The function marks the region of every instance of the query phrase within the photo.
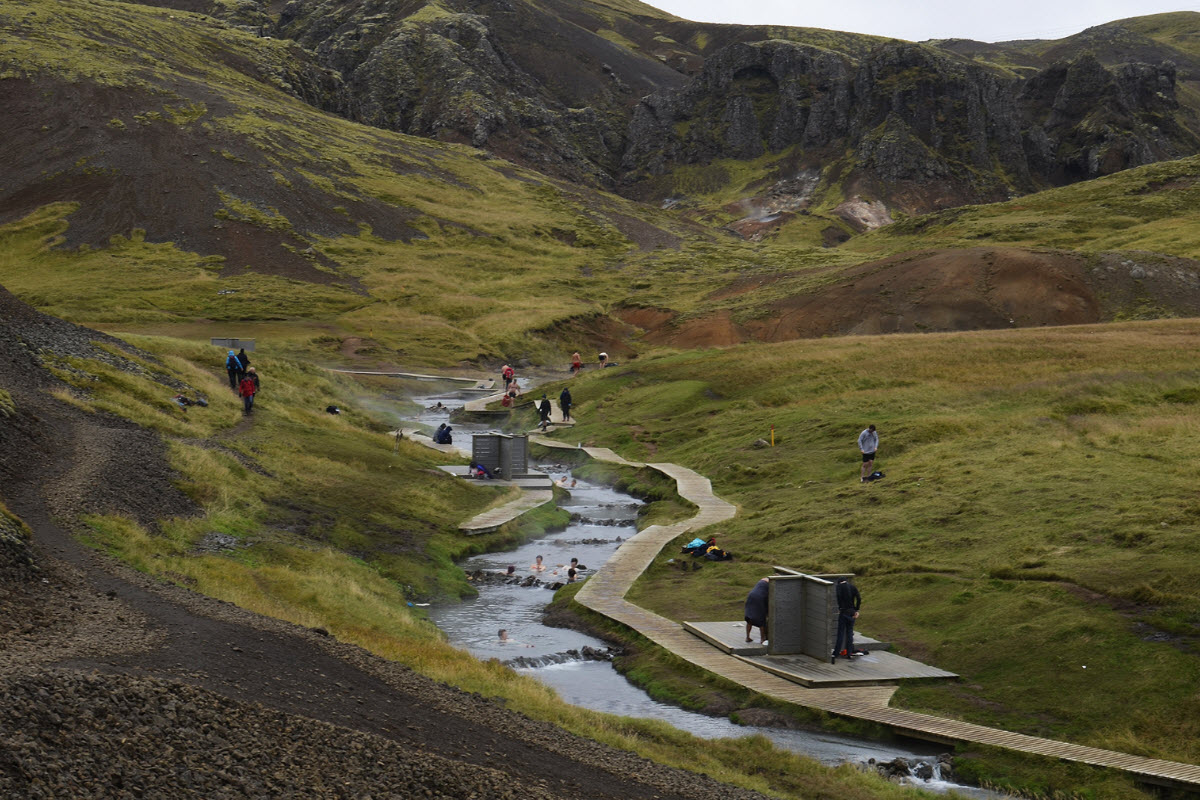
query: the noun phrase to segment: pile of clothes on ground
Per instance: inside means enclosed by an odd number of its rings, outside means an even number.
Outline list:
[[[702,557],[714,561],[726,561],[734,559],[732,555],[718,546],[713,536],[706,540],[697,537],[682,547],[681,552],[690,554],[695,558]]]

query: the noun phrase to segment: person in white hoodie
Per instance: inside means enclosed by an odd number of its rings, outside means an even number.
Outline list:
[[[878,448],[879,438],[874,424],[870,424],[867,429],[862,430],[858,438],[858,445],[862,455],[862,464],[860,478],[860,482],[866,482],[868,476],[874,472],[874,462]]]

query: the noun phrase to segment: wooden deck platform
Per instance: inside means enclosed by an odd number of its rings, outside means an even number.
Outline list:
[[[892,685],[902,680],[933,679],[954,679],[958,675],[882,650],[872,650],[869,655],[850,659],[840,658],[834,664],[828,659],[820,660],[804,655],[738,655],[737,657],[759,668],[790,681],[809,687],[876,685]]]
[[[702,622],[695,621],[683,621],[682,625],[684,629],[706,641],[724,652],[745,656],[767,655],[767,647],[756,642],[747,643],[745,639],[745,623],[738,621]],[[891,649],[890,643],[883,642],[855,631],[854,639],[856,646],[860,646],[872,652]]]
[[[540,473],[514,478],[509,480],[496,478],[488,479],[477,479],[470,477],[470,468],[465,465],[440,465],[439,469],[447,473],[476,483],[483,486],[502,487],[514,486],[523,489],[534,489],[551,490],[554,484],[550,475]]]
[[[503,397],[503,392],[495,392],[468,402],[464,404],[463,411],[476,414],[506,414],[511,410],[504,408],[490,410],[487,406],[501,401]],[[564,420],[559,406],[556,399],[551,399],[551,426],[557,428],[574,426],[574,420]],[[527,404],[531,403],[530,396],[526,395],[518,400],[519,406],[518,411],[528,410]],[[540,395],[533,403],[540,402]]]
[[[1200,766],[1127,754],[1099,748],[1019,734],[957,720],[892,708],[888,705],[897,685],[816,685],[807,687],[753,664],[750,659],[725,652],[685,630],[682,625],[628,602],[624,597],[636,578],[646,569],[663,546],[683,533],[694,534],[703,528],[732,518],[736,507],[712,495],[711,482],[691,470],[672,464],[643,464],[627,461],[604,448],[582,448],[594,457],[633,466],[649,466],[675,478],[681,496],[698,506],[694,518],[670,525],[650,526],[625,542],[610,559],[578,592],[575,601],[631,628],[677,656],[701,668],[769,697],[838,715],[876,722],[901,734],[947,744],[974,743],[1125,771],[1146,782],[1193,791],[1200,790]],[[530,439],[546,447],[575,447],[543,437]]]

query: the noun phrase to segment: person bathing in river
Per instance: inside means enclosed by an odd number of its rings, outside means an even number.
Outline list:
[[[546,566],[543,562],[543,555],[537,555],[535,559],[535,564],[530,565],[530,569],[534,571],[540,572],[546,570]]]
[[[533,647],[533,644],[522,643],[509,638],[507,634],[507,629],[500,629],[498,632],[499,642],[500,644],[509,645],[518,645],[526,647]]]

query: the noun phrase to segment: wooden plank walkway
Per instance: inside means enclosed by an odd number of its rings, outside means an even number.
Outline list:
[[[502,391],[464,403],[463,411],[475,413],[483,413],[500,414],[510,410],[502,408],[498,410],[486,408],[490,404],[500,402],[504,396]],[[574,425],[574,420],[564,420],[561,409],[556,398],[551,398],[551,427],[569,427]],[[525,404],[532,402],[534,406],[540,401],[540,394],[533,402],[528,395],[518,399],[522,406],[518,410],[524,410]]]
[[[735,506],[713,495],[710,481],[689,469],[671,464],[629,462],[604,448],[582,448],[592,457],[634,467],[649,466],[676,479],[680,495],[698,507],[696,516],[676,524],[650,526],[625,542],[601,569],[587,581],[576,595],[576,600],[588,608],[624,624],[688,662],[766,696],[839,715],[877,722],[905,735],[950,744],[970,742],[1126,771],[1152,783],[1192,790],[1200,789],[1200,766],[1121,753],[1083,745],[1040,738],[950,719],[889,707],[896,685],[817,688],[808,688],[752,665],[748,660],[724,652],[684,630],[681,624],[636,606],[623,598],[631,586],[666,544],[678,536],[733,518]],[[576,449],[571,445],[542,437],[531,437],[531,441],[546,447]]]
[[[389,432],[389,436],[395,438],[398,432],[404,438],[427,447],[447,454],[461,456],[469,459],[472,455],[471,449],[457,444],[440,444],[433,442],[429,435],[416,429],[407,428]]]
[[[402,372],[373,371],[338,369],[331,369],[329,371],[342,374],[376,376],[402,378],[423,381],[436,381],[463,382],[475,384],[474,386],[465,388],[457,391],[491,391],[494,387],[497,380],[490,378],[486,379]]]
[[[524,489],[517,498],[502,506],[483,512],[460,525],[459,529],[468,535],[475,535],[494,531],[502,525],[537,507],[553,502],[554,498],[553,491],[548,489]]]

